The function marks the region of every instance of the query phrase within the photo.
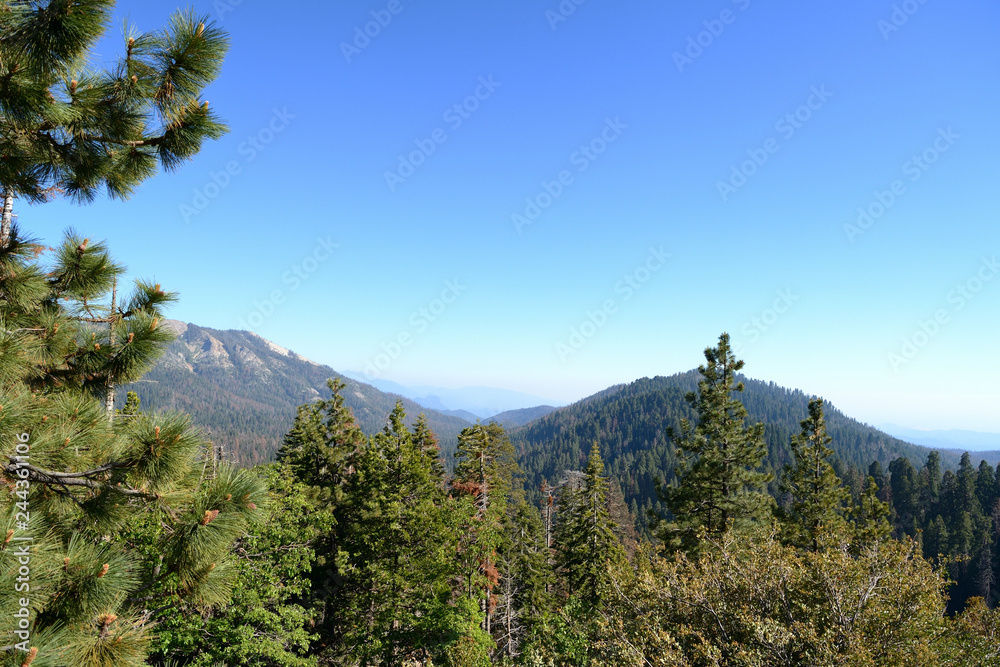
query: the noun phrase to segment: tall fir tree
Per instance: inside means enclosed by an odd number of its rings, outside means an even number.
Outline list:
[[[879,488],[874,477],[869,476],[862,494],[858,501],[854,505],[850,515],[853,522],[853,530],[854,534],[852,548],[856,554],[874,546],[888,538],[891,532],[889,518],[891,509],[888,504],[879,499]]]
[[[818,551],[826,537],[837,534],[843,521],[843,513],[850,495],[835,472],[829,460],[834,452],[828,445],[833,441],[827,433],[822,399],[813,399],[808,404],[809,418],[801,422],[802,432],[792,438],[791,445],[795,465],[786,467],[782,480],[782,490],[791,494],[791,506],[784,517],[788,530],[790,541],[798,546]]]
[[[928,454],[927,460],[920,473],[921,483],[921,501],[925,511],[931,511],[937,506],[941,489],[942,479],[940,456],[937,451],[933,451]]]
[[[295,478],[309,487],[312,501],[317,507],[331,514],[330,529],[316,538],[316,562],[312,569],[309,606],[318,609],[316,625],[325,645],[340,646],[342,629],[337,602],[342,599],[344,579],[340,572],[336,556],[348,525],[345,515],[345,502],[359,456],[367,440],[344,401],[342,394],[344,383],[338,379],[328,379],[329,398],[300,406],[292,427],[286,435],[278,452],[278,461],[288,467]]]
[[[971,517],[981,514],[983,510],[980,506],[976,491],[978,471],[971,461],[971,457],[968,452],[964,452],[961,457],[957,475],[954,500],[959,511],[968,513]]]
[[[906,457],[900,457],[889,463],[889,470],[890,474],[888,482],[891,489],[891,498],[899,533],[913,537],[917,537],[921,525],[922,515],[922,508],[920,503],[919,474]]]
[[[509,498],[515,476],[519,470],[515,459],[513,447],[502,426],[493,421],[485,425],[478,423],[463,430],[458,436],[457,463],[451,486],[452,491],[459,496],[458,502],[468,504],[464,534],[459,544],[464,594],[479,607],[482,617],[482,630],[488,635],[493,635],[493,618],[496,602],[494,591],[500,582],[500,572],[497,566],[498,552],[505,548],[508,537],[505,529]]]
[[[443,488],[446,476],[446,470],[437,436],[431,430],[428,419],[425,413],[420,413],[413,426],[413,444],[423,453],[429,464],[435,477],[440,480]]]
[[[365,664],[402,665],[431,658],[442,659],[441,647],[458,637],[464,622],[460,609],[451,605],[455,536],[450,525],[442,476],[425,450],[426,442],[418,442],[404,424],[405,414],[401,401],[389,416],[387,425],[359,452],[344,502],[343,539],[337,547],[338,572],[345,582],[335,603],[342,644],[336,652]]]
[[[581,600],[590,606],[598,606],[607,592],[609,572],[624,561],[624,550],[616,533],[617,526],[610,517],[608,497],[609,485],[597,441],[592,444],[587,466],[577,485],[568,482],[560,496],[556,540],[556,560],[559,574],[564,580],[567,594]]]
[[[729,334],[722,333],[717,347],[705,349],[706,364],[698,367],[702,377],[698,393],[689,392],[685,399],[697,410],[698,422],[694,426],[687,420],[681,420],[681,430],[677,434],[671,429],[668,434],[682,453],[681,463],[675,471],[677,486],[658,487],[658,495],[671,511],[673,521],[659,526],[658,535],[664,542],[690,549],[697,545],[700,531],[710,535],[722,535],[731,525],[744,527],[765,517],[772,504],[771,498],[762,490],[772,477],[758,470],[766,452],[763,424],[746,425],[747,411],[735,394],[743,391],[744,385],[736,380],[736,374],[744,367],[744,361],[736,359],[731,348]]]
[[[1000,497],[1000,485],[995,475],[992,466],[985,460],[981,460],[977,474],[975,487],[977,500],[983,513],[988,515],[992,514]]]
[[[330,398],[300,406],[291,430],[286,435],[277,455],[279,461],[286,463],[300,480],[309,485],[322,489],[333,496],[340,494],[353,466],[354,458],[366,439],[346,404],[342,392],[346,385],[340,378],[327,380],[331,394]]]
[[[494,631],[499,655],[508,660],[517,659],[526,644],[544,640],[541,620],[552,610],[554,601],[552,591],[555,581],[546,540],[543,518],[538,509],[528,504],[522,497],[512,503],[508,517],[508,537],[502,549],[498,552],[500,579],[498,587]]]

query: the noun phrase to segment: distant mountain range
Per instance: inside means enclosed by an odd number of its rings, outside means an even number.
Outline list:
[[[344,398],[364,432],[371,434],[380,431],[397,400],[402,400],[410,422],[421,412],[426,414],[448,464],[452,462],[459,432],[485,414],[505,426],[514,441],[531,490],[544,478],[554,482],[567,470],[582,468],[592,440],[600,440],[609,470],[636,512],[654,503],[653,479],[670,475],[677,460],[673,444],[666,437],[666,428],[693,414],[682,396],[697,387],[698,374],[694,371],[669,377],[645,378],[626,385],[616,385],[566,407],[537,405],[495,412],[484,407],[542,399],[515,392],[471,387],[469,400],[447,393],[448,408],[437,410],[401,394],[384,391],[309,360],[249,331],[222,331],[169,320],[178,336],[154,368],[140,383],[120,388],[119,403],[130,388],[138,392],[144,409],[176,409],[186,411],[237,462],[247,465],[270,461],[292,424],[298,406],[328,396],[327,378],[338,377],[346,383]],[[777,472],[789,459],[788,441],[806,415],[807,394],[771,384],[747,379],[743,398],[752,419],[765,422],[769,453],[766,465]],[[885,464],[901,455],[920,466],[929,451],[854,420],[828,406],[828,421],[841,472],[864,471],[873,459]],[[943,450],[972,441],[908,438]],[[955,451],[942,451],[942,464],[955,468],[960,454]],[[994,465],[1000,460],[1000,452],[977,453]],[[382,388],[402,388],[412,395],[424,388],[408,388],[381,381]]]
[[[537,396],[517,391],[488,387],[465,387],[456,389],[422,385],[418,386],[407,386],[392,381],[371,377],[361,372],[345,371],[343,375],[372,386],[384,392],[403,396],[409,398],[427,408],[465,418],[473,422],[477,419],[488,419],[504,412],[544,405],[552,402]]]
[[[514,427],[521,426],[552,413],[559,408],[547,405],[533,407],[507,411],[494,416],[492,420],[502,425],[508,430]]]
[[[1000,450],[1000,434],[961,430],[915,430],[893,424],[879,424],[880,429],[895,436],[916,444],[937,449],[946,449],[975,452],[992,451]]]

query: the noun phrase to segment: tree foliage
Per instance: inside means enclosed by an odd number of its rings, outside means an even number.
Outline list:
[[[94,49],[108,26],[115,3],[111,0],[82,0],[35,2],[13,0],[0,3],[0,154],[0,189],[7,205],[16,197],[42,202],[58,194],[79,201],[92,201],[102,189],[112,198],[127,198],[139,183],[154,174],[158,165],[170,171],[198,152],[206,139],[220,138],[227,128],[202,98],[203,91],[218,76],[228,47],[228,37],[207,17],[200,17],[190,11],[174,13],[165,29],[142,33],[128,25],[121,54],[115,64],[107,69],[97,66]],[[10,219],[6,214],[1,240],[6,240]]]
[[[736,374],[745,364],[732,353],[728,334],[721,334],[718,347],[705,349],[706,364],[698,368],[702,376],[698,393],[691,392],[685,397],[699,416],[695,425],[682,419],[680,433],[668,433],[684,455],[676,472],[677,486],[661,488],[661,498],[670,509],[672,521],[662,527],[658,534],[664,542],[690,548],[697,543],[699,534],[718,536],[733,526],[743,527],[764,516],[771,500],[762,489],[770,479],[769,474],[758,471],[766,451],[763,424],[746,425],[747,410],[733,394],[743,391],[744,385],[736,380]]]
[[[838,534],[846,504],[850,499],[850,495],[828,460],[834,452],[828,446],[832,441],[826,430],[822,399],[816,399],[809,402],[809,418],[802,421],[802,433],[792,439],[791,445],[795,461],[794,466],[788,466],[782,479],[782,490],[792,496],[789,510],[781,513],[786,522],[788,537],[793,543],[818,551],[827,534]]]
[[[32,561],[29,596],[31,641],[19,647],[10,641],[4,650],[11,661],[31,649],[41,664],[106,665],[142,665],[156,622],[184,603],[206,609],[227,601],[233,580],[232,543],[258,520],[264,498],[262,484],[247,471],[208,466],[209,445],[184,415],[140,412],[136,401],[110,420],[101,396],[108,378],[139,376],[171,337],[158,327],[163,291],[139,288],[128,317],[117,323],[119,338],[108,343],[108,331],[95,331],[88,316],[120,267],[112,261],[103,243],[87,244],[70,234],[45,268],[38,257],[44,249],[21,238],[15,225],[7,245],[0,249],[0,453],[5,487],[0,512],[6,537],[0,554],[3,591],[14,591],[22,558]],[[5,592],[0,598],[0,634],[13,638],[21,598]]]

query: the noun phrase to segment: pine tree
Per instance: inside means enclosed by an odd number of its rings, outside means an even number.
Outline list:
[[[862,495],[852,509],[851,515],[854,525],[854,538],[853,549],[857,554],[887,539],[892,531],[888,519],[890,512],[890,506],[878,498],[879,490],[874,477],[869,476]]]
[[[895,521],[899,527],[898,535],[904,534],[916,538],[922,519],[920,501],[920,490],[918,486],[918,473],[906,457],[899,457],[889,464],[891,494],[893,507],[896,515]]]
[[[107,377],[136,376],[153,361],[170,339],[153,304],[139,302],[121,332],[120,344],[105,351],[104,340],[80,318],[117,268],[102,244],[86,245],[69,236],[48,267],[41,264],[38,245],[22,240],[15,225],[6,246],[0,248],[0,451],[0,473],[7,490],[0,498],[5,538],[0,549],[0,609],[5,661],[22,663],[26,653],[44,663],[89,666],[143,664],[155,623],[180,603],[207,608],[227,601],[233,574],[230,546],[258,519],[265,496],[262,483],[247,472],[224,467],[208,479],[203,463],[210,446],[184,415],[141,413],[134,401],[120,417],[109,420],[100,395]],[[21,645],[13,640],[18,602],[14,581],[23,549],[30,555],[32,577],[27,622],[32,636]]]
[[[287,466],[270,464],[253,469],[268,485],[267,516],[248,534],[241,537],[233,546],[235,572],[232,599],[225,607],[207,610],[191,605],[182,605],[161,621],[152,647],[151,665],[168,660],[191,667],[214,667],[221,664],[278,667],[316,667],[316,659],[311,650],[318,637],[313,628],[318,610],[303,606],[309,599],[309,572],[316,559],[316,539],[330,528],[330,513],[315,506],[308,487],[293,478]]]
[[[82,202],[93,200],[102,188],[111,198],[127,198],[141,182],[155,173],[157,165],[171,171],[198,152],[205,139],[217,139],[228,130],[201,98],[203,91],[219,74],[228,45],[228,37],[207,17],[197,17],[192,11],[174,13],[167,28],[144,34],[129,26],[123,54],[111,69],[97,68],[94,48],[106,30],[115,3],[111,0],[26,1],[10,0],[0,3],[0,155],[0,195],[3,201],[0,247],[9,242],[15,197],[38,203],[60,194]]]
[[[437,437],[431,430],[425,413],[420,413],[413,426],[413,443],[426,457],[435,477],[441,480],[443,486],[446,474],[445,467]]]
[[[556,538],[558,571],[564,579],[567,593],[593,606],[599,604],[606,591],[608,573],[612,565],[619,564],[624,560],[624,551],[615,531],[617,525],[611,520],[608,508],[608,481],[604,474],[604,466],[596,440],[591,448],[587,466],[578,485],[568,483],[560,497]]]
[[[978,471],[972,464],[970,453],[964,452],[960,460],[959,468],[957,472],[955,501],[959,510],[973,516],[982,514],[983,509],[980,507],[976,491]]]
[[[500,578],[498,589],[494,628],[499,653],[511,660],[517,657],[526,643],[543,640],[542,618],[552,610],[554,579],[542,516],[537,509],[531,506],[521,498],[512,506],[508,519],[508,538],[498,555]]]
[[[278,460],[290,466],[297,478],[309,485],[321,489],[335,500],[350,474],[354,457],[366,440],[345,402],[341,393],[346,386],[340,378],[328,380],[331,398],[300,406],[294,423],[277,454]]]
[[[317,560],[311,571],[311,587],[309,605],[318,609],[317,629],[329,643],[337,645],[342,632],[338,604],[344,594],[344,581],[337,559],[337,554],[349,524],[346,514],[345,503],[360,454],[367,440],[355,421],[341,394],[345,385],[338,377],[327,381],[332,395],[327,399],[299,406],[293,425],[278,452],[278,460],[288,468],[297,480],[310,487],[313,502],[318,508],[331,514],[331,528],[316,538]]]
[[[891,507],[891,488],[882,466],[878,460],[874,460],[869,466],[868,475],[874,482],[877,492],[878,499],[887,504]]]
[[[822,398],[809,401],[809,418],[801,422],[802,433],[792,438],[791,443],[795,464],[786,468],[782,481],[782,491],[790,493],[792,498],[791,507],[785,519],[788,526],[791,541],[799,546],[818,551],[824,535],[835,533],[843,522],[842,515],[843,509],[849,498],[849,493],[837,476],[829,460],[834,451],[827,446],[833,439],[827,435]]]
[[[481,629],[489,635],[493,635],[492,624],[495,601],[493,592],[500,580],[500,573],[497,567],[497,552],[504,548],[507,537],[505,527],[509,495],[518,469],[514,456],[514,450],[507,435],[499,424],[491,422],[485,425],[478,423],[463,430],[458,437],[457,464],[451,486],[453,492],[459,495],[459,502],[469,503],[464,534],[459,544],[464,582],[465,595],[478,605],[483,619]]]
[[[404,425],[405,413],[400,401],[393,410],[383,431],[372,437],[356,458],[356,471],[349,482],[344,501],[343,539],[338,546],[338,571],[344,582],[341,594],[333,601],[340,628],[341,651],[364,664],[398,665],[435,654],[441,647],[441,638],[457,633],[461,626],[451,605],[454,537],[448,522],[443,481],[432,460],[426,454],[425,443],[418,444]]]
[[[11,324],[11,333],[34,341],[36,374],[27,378],[28,385],[37,389],[53,382],[56,386],[71,385],[103,400],[109,420],[114,417],[114,390],[118,384],[136,381],[151,368],[156,358],[173,338],[173,334],[160,325],[164,318],[163,309],[178,299],[176,293],[165,292],[159,285],[138,279],[129,299],[118,300],[118,280],[126,269],[112,260],[105,243],[81,238],[71,229],[54,253],[44,276],[33,260],[46,249],[30,239],[23,239],[16,225],[11,230],[7,246],[0,248],[0,264],[12,272],[5,284],[8,296],[5,316]],[[47,336],[38,335],[43,329],[17,325],[19,320],[35,318],[44,312]],[[61,308],[48,307],[57,302],[62,304]]]
[[[720,535],[732,524],[740,528],[763,518],[771,505],[771,498],[761,490],[772,476],[757,470],[766,452],[763,424],[746,425],[747,411],[733,393],[743,391],[743,382],[736,382],[736,374],[744,367],[744,362],[735,358],[730,346],[728,333],[720,335],[718,347],[705,349],[706,364],[698,368],[703,378],[699,383],[699,393],[687,393],[686,400],[697,410],[698,422],[693,426],[686,420],[681,420],[681,433],[667,432],[683,455],[676,472],[677,487],[658,488],[658,496],[668,505],[674,521],[660,528],[658,536],[667,544],[679,543],[686,550],[696,546],[700,530],[709,535]]]
[[[997,503],[1000,498],[1000,485],[998,485],[993,469],[986,460],[981,460],[976,479],[976,496],[980,507],[985,514],[991,514]]]
[[[946,525],[941,515],[937,515],[928,525],[924,535],[924,555],[926,559],[938,561],[939,557],[948,555],[949,551],[950,536]]]
[[[942,481],[942,476],[940,464],[940,456],[938,452],[932,451],[928,456],[925,464],[921,472],[921,490],[922,488],[921,501],[925,512],[930,512],[938,504]]]

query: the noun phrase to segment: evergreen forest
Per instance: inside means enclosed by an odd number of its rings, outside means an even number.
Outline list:
[[[744,667],[776,666],[984,667],[1000,665],[1000,462],[912,446],[848,418],[821,398],[746,378],[727,332],[710,341],[697,371],[635,381],[509,430],[495,420],[464,425],[458,418],[420,413],[412,401],[352,410],[352,385],[339,376],[319,377],[271,396],[275,412],[230,427],[259,433],[227,453],[185,412],[211,410],[213,396],[184,391],[189,375],[167,368],[153,385],[142,382],[179,336],[165,321],[178,295],[150,279],[128,284],[110,243],[68,228],[57,248],[44,245],[12,214],[16,203],[127,197],[158,170],[174,170],[227,129],[201,95],[219,73],[229,38],[208,16],[179,11],[162,30],[127,37],[116,65],[84,68],[114,3],[98,0],[0,3],[0,186],[5,204],[0,259],[0,665],[16,667],[325,667],[329,666]],[[232,376],[221,376],[236,408],[267,405],[268,396],[240,394]],[[295,409],[286,428],[277,429],[283,405]]]

